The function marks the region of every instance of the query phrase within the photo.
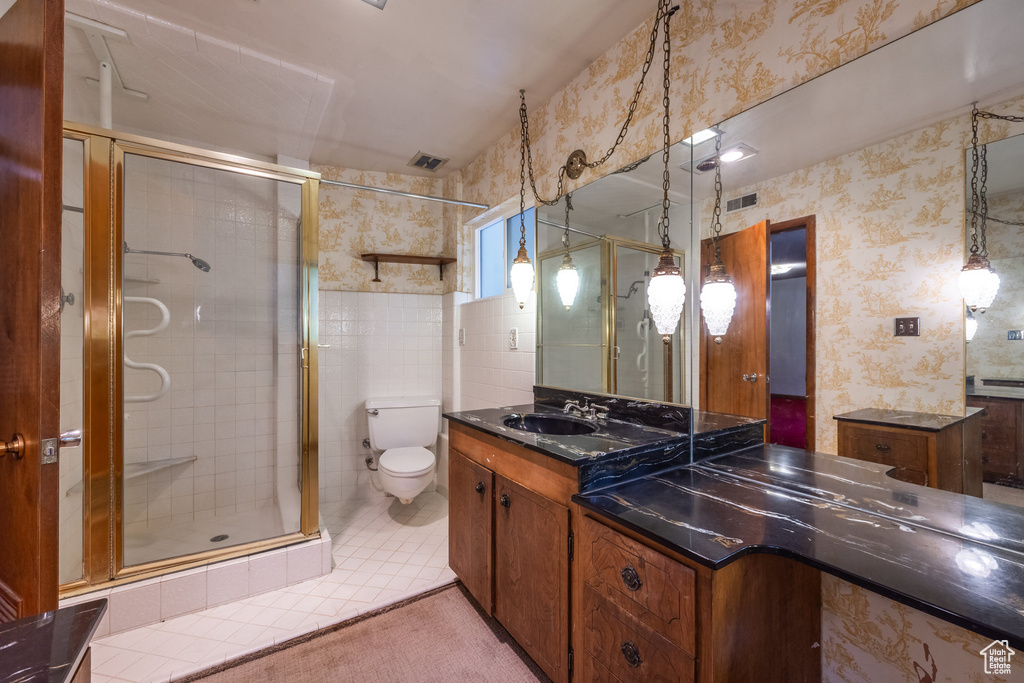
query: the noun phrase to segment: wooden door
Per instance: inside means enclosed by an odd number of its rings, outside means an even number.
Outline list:
[[[3,140],[0,153],[0,236],[4,250],[4,265],[0,285],[0,441],[19,433],[25,441],[19,458],[10,453],[0,459],[0,622],[57,608],[58,463],[43,464],[42,439],[57,437],[59,428],[59,332],[62,142],[63,26],[63,0],[18,0],[0,18],[0,126]]]
[[[766,220],[740,232],[722,236],[719,241],[722,261],[736,288],[737,296],[735,311],[727,332],[718,344],[709,334],[701,315],[700,368],[701,410],[767,419],[769,406],[769,338],[768,318],[769,284],[768,247],[769,222]],[[711,240],[703,240],[701,253],[702,282],[714,261],[714,251]]]
[[[450,453],[449,475],[449,565],[468,590],[488,614],[493,614],[492,551],[493,472],[471,461],[453,449]]]
[[[494,530],[495,560],[494,615],[541,668],[555,681],[568,680],[569,590],[568,543],[569,525],[569,509],[495,474],[495,519]]]

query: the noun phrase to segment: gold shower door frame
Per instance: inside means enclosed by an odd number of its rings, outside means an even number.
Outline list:
[[[660,246],[627,238],[605,235],[598,239],[570,246],[569,252],[592,247],[599,240],[601,251],[601,295],[602,337],[600,346],[602,350],[602,392],[609,394],[617,394],[617,373],[618,359],[615,351],[618,345],[617,334],[617,308],[612,303],[617,292],[618,266],[617,262],[618,248],[622,247],[659,256],[662,250]],[[543,317],[540,313],[543,309],[542,287],[537,286],[537,374],[544,385],[543,362]],[[673,380],[677,379],[681,397],[686,398],[682,389],[685,376],[685,358],[682,352],[682,318],[678,332],[680,338],[679,369],[673,369]],[[543,261],[563,254],[565,249],[557,248],[536,256],[539,270]],[[685,251],[673,249],[672,253],[680,260],[682,274],[685,279]],[[583,344],[571,345],[563,344],[563,346],[594,346]],[[537,284],[542,280],[538,271]]]
[[[64,123],[64,137],[84,144],[84,254],[83,447],[83,578],[60,586],[61,598],[104,587],[285,546],[319,536],[318,495],[318,190],[320,174],[211,151],[69,122]],[[128,153],[285,182],[300,186],[302,207],[300,311],[302,327],[300,348],[295,350],[301,367],[300,410],[300,461],[301,495],[300,531],[270,539],[127,567],[123,564],[123,425],[122,270],[124,157]]]

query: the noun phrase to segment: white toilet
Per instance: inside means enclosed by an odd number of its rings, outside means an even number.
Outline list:
[[[426,448],[436,443],[438,434],[441,400],[432,398],[395,398],[391,399],[368,399],[365,404],[368,419],[370,447],[376,451],[385,451],[378,457],[378,472],[383,489],[398,498],[403,504],[408,504],[432,482],[436,466],[435,455]]]

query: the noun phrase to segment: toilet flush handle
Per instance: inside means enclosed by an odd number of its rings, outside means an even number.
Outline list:
[[[378,409],[368,409],[367,412],[369,415],[376,416],[380,413]]]

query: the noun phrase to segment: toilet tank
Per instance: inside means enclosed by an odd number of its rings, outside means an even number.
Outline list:
[[[371,447],[375,450],[387,450],[392,448],[416,446],[429,447],[435,443],[438,434],[441,400],[434,398],[405,398],[369,399],[365,402]]]

